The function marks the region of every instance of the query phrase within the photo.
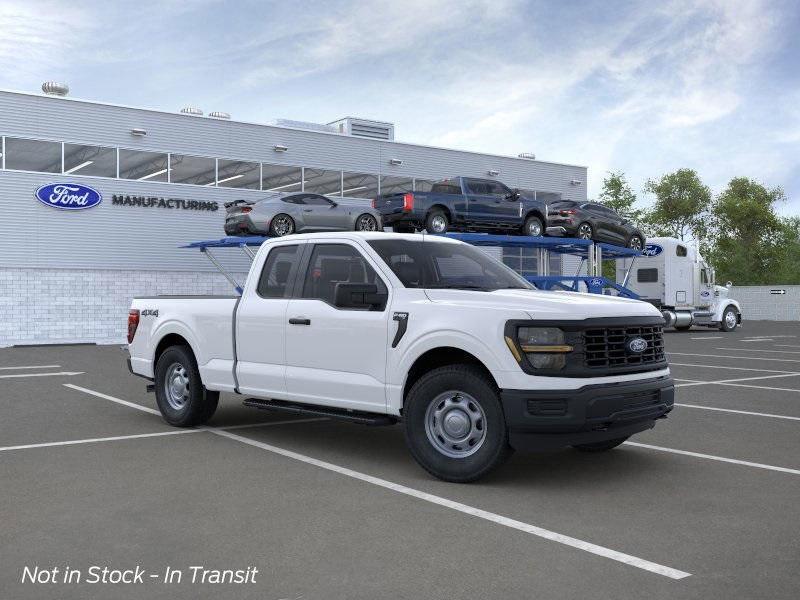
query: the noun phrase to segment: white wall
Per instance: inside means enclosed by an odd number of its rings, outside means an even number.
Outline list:
[[[730,297],[741,303],[743,320],[761,320],[794,321],[800,320],[800,285],[774,285],[772,286],[733,286],[730,291]],[[785,290],[786,294],[772,294],[770,290]]]

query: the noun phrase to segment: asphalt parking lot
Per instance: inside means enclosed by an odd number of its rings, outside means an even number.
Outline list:
[[[241,399],[226,395],[208,429],[178,430],[163,424],[142,380],[127,373],[124,349],[116,346],[29,347],[0,349],[0,598],[326,598],[616,598],[625,599],[726,598],[798,598],[800,586],[800,323],[750,322],[732,334],[702,329],[667,335],[667,347],[677,383],[676,407],[669,419],[612,452],[591,455],[569,450],[537,455],[516,455],[489,478],[465,486],[433,480],[409,457],[400,427],[372,428],[328,420],[295,419],[242,407]],[[143,584],[21,583],[24,567],[78,569],[84,575],[91,565],[146,570]],[[254,583],[190,583],[191,566],[215,569],[259,569]],[[167,568],[182,572],[182,582],[163,583]]]

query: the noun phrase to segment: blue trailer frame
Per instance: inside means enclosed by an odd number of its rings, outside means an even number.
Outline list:
[[[447,233],[442,236],[462,241],[475,246],[486,246],[506,248],[520,248],[535,249],[539,251],[540,265],[547,265],[549,252],[579,256],[583,261],[588,261],[588,275],[583,276],[579,275],[572,276],[543,274],[524,277],[541,289],[550,290],[562,290],[580,292],[583,285],[588,293],[602,294],[609,290],[614,290],[617,295],[638,300],[638,295],[627,287],[628,276],[637,256],[641,255],[640,251],[589,240],[555,237],[537,237],[483,234],[477,233]],[[240,248],[251,260],[256,256],[253,247],[258,247],[270,238],[261,236],[243,236],[193,242],[180,247],[200,250],[231,283],[240,295],[243,289],[233,276],[221,265],[213,254],[212,249],[225,248]],[[622,284],[609,280],[598,273],[600,260],[607,259],[630,258],[634,259]]]

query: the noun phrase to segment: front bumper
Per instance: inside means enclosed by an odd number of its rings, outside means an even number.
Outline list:
[[[549,390],[545,391],[502,389],[501,395],[511,446],[518,450],[548,450],[573,445],[599,442],[626,437],[653,427],[656,420],[664,417],[672,410],[674,403],[674,384],[670,375],[645,380],[585,386],[575,390]]]

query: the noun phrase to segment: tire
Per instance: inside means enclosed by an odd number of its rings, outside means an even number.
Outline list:
[[[526,219],[522,229],[522,235],[534,237],[541,237],[544,233],[544,226],[542,220],[538,216],[532,215]]]
[[[429,212],[425,221],[425,227],[427,232],[430,233],[441,234],[446,233],[450,225],[449,220],[445,212],[440,209],[434,209]]]
[[[631,436],[625,436],[627,437],[618,438],[601,442],[575,445],[572,447],[582,452],[594,453],[607,451],[617,447],[626,441]]]
[[[504,462],[513,451],[508,442],[508,433],[502,408],[496,387],[482,371],[475,367],[466,365],[449,365],[432,370],[421,377],[413,386],[406,397],[404,409],[404,427],[406,442],[413,457],[430,474],[445,481],[463,483],[477,480]],[[443,419],[441,415],[448,415],[448,420]],[[444,427],[447,421],[450,431]]]
[[[720,324],[720,330],[724,332],[732,332],[737,328],[738,324],[738,320],[737,311],[731,306],[727,306],[723,313],[722,320]]]
[[[270,223],[269,232],[270,236],[275,237],[282,237],[294,233],[295,229],[295,222],[290,216],[283,213],[280,213],[271,219]]]
[[[169,424],[178,427],[191,427],[205,423],[213,416],[218,404],[219,392],[209,391],[204,388],[196,362],[190,349],[182,345],[175,345],[165,350],[158,359],[155,370],[155,391],[157,403],[164,420]]]
[[[578,227],[575,234],[576,238],[581,239],[593,239],[594,232],[593,228],[590,223],[586,222],[581,222]]]
[[[378,221],[372,214],[364,213],[357,218],[355,222],[355,231],[378,231]]]
[[[638,250],[642,250],[644,247],[644,241],[641,236],[637,235],[632,235],[629,239],[627,245],[628,248]]]

